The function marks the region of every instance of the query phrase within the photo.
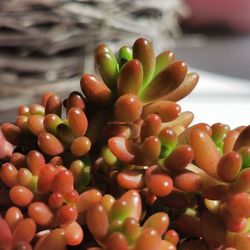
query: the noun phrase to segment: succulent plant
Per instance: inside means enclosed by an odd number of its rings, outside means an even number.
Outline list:
[[[63,102],[55,93],[44,93],[40,104],[19,107],[16,122],[2,124],[1,129],[11,149],[1,158],[0,179],[0,249],[33,249],[37,250],[50,249],[70,249],[76,245],[78,249],[99,250],[117,250],[230,249],[246,250],[250,248],[250,181],[250,126],[243,126],[233,129],[224,124],[218,123],[210,125],[204,123],[192,124],[193,112],[181,112],[181,107],[176,102],[188,95],[195,87],[199,78],[196,73],[189,73],[186,63],[176,60],[172,52],[166,51],[155,57],[152,45],[147,39],[139,38],[131,47],[123,46],[116,56],[106,44],[99,45],[95,55],[97,75],[83,74],[80,83],[82,93],[74,91]]]

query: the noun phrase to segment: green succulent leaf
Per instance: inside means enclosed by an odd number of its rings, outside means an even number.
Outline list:
[[[90,178],[91,168],[90,166],[85,166],[83,169],[83,175],[82,182],[81,184],[86,187],[89,183],[90,182]]]
[[[118,57],[119,59],[119,64],[120,68],[127,62],[133,59],[133,53],[131,48],[127,46],[124,46],[120,48]]]
[[[102,43],[100,44],[99,44],[96,50],[95,55],[95,56],[99,56],[98,55],[103,53],[107,53],[112,55],[113,53],[111,49],[110,50],[109,46],[103,43]]]
[[[132,143],[124,138],[120,137],[113,137],[109,139],[108,143],[108,147],[114,156],[118,158],[120,160],[124,162],[131,162],[135,157],[135,156],[132,151],[131,148],[133,148],[131,144],[133,144]]]
[[[58,116],[55,114],[49,114],[47,115],[46,115],[44,120],[43,125],[46,131],[54,135],[56,135],[57,131],[57,126],[62,123],[62,119]]]
[[[162,236],[167,229],[169,225],[169,218],[168,214],[167,214],[163,212],[159,212],[150,216],[145,222],[143,226],[143,230],[147,228],[152,228],[156,230],[159,234],[160,235]]]
[[[187,95],[191,93],[196,86],[198,82],[199,78],[199,76],[197,73],[191,72],[187,74],[185,79],[184,80],[179,86],[179,87],[164,97],[165,100],[173,101],[176,102],[187,96]]]
[[[155,69],[154,76],[158,75],[158,73],[159,73],[164,69],[170,64],[174,62],[175,60],[175,56],[173,52],[169,51],[166,51],[160,54],[156,57],[156,64]]]
[[[105,146],[102,148],[102,152],[101,154],[104,160],[108,165],[112,166],[116,164],[117,162],[117,158],[115,156],[107,146]]]
[[[134,218],[137,221],[139,221],[141,215],[142,207],[141,200],[140,196],[138,192],[134,190],[129,190],[120,197],[120,199],[116,200],[112,207],[110,212],[111,220],[112,221],[116,220],[123,221],[127,218],[132,217],[130,218]]]
[[[96,66],[103,80],[106,84],[107,86],[113,90],[114,90],[116,86],[116,82],[118,74],[118,66],[117,62],[115,58],[112,54],[105,52],[101,53],[96,56]]]
[[[139,92],[143,79],[143,70],[142,65],[139,60],[135,59],[129,61],[124,64],[119,73],[117,84],[119,95],[123,95],[129,93],[131,93],[137,95]]]
[[[126,201],[121,200],[117,200],[113,205],[110,213],[111,217],[111,221],[117,220],[122,222],[128,217],[130,217],[131,209],[129,205]]]
[[[244,146],[250,146],[250,125],[248,125],[240,134],[237,139],[234,145],[234,150],[237,150]]]
[[[243,162],[242,163],[243,168],[247,168],[250,167],[250,146],[243,146],[245,147],[241,147],[239,151],[238,151],[240,154]]]
[[[63,123],[62,123],[57,126],[57,133],[56,133],[58,138],[64,143],[70,145],[73,141],[75,138],[75,137],[70,127],[67,125]]]
[[[143,89],[142,90],[139,95],[140,99],[145,103],[148,103],[154,101],[158,99],[162,99],[173,91],[178,88],[185,78],[187,73],[187,66],[184,62],[180,61],[177,61],[171,64],[157,75],[150,83],[150,84]]]
[[[155,65],[156,61],[154,52],[152,44],[147,40],[143,38],[140,38],[136,40],[133,46],[133,57],[134,59],[138,59],[141,63],[143,68],[143,87],[147,85],[151,80],[153,76],[155,69]]]
[[[81,87],[82,91],[89,101],[97,105],[101,106],[105,106],[111,103],[112,99],[112,94],[111,90],[107,87],[103,81],[99,79],[96,75],[88,74],[84,74],[81,78]]]

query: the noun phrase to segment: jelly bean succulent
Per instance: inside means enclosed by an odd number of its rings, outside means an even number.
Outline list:
[[[5,138],[1,139],[1,147],[9,146],[9,150],[0,154],[0,249],[7,250],[14,249],[57,250],[72,249],[95,250],[184,250],[227,249],[250,250],[250,126],[243,126],[232,129],[227,125],[220,123],[209,125],[205,123],[192,124],[194,113],[187,111],[182,112],[180,105],[176,103],[190,93],[196,85],[199,77],[196,73],[189,72],[186,63],[177,60],[171,51],[165,51],[156,57],[151,43],[143,38],[138,38],[131,47],[123,45],[116,55],[106,44],[99,45],[96,51],[95,60],[97,74],[83,74],[80,81],[81,93],[73,90],[63,102],[55,93],[46,93],[42,96],[40,104],[19,107],[15,123],[3,123],[0,127]]]

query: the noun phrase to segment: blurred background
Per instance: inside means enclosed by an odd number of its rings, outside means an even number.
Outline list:
[[[183,60],[189,64],[190,69],[200,73],[200,82],[192,94],[180,102],[184,110],[192,110],[195,115],[195,122],[206,122],[210,124],[219,121],[228,124],[233,127],[250,124],[250,0],[203,0],[88,0],[21,0],[0,0],[0,123],[4,121],[14,121],[16,114],[16,109],[19,105],[39,102],[41,93],[48,91],[52,91],[63,97],[72,90],[79,89],[79,77],[83,72],[93,72],[93,56],[94,48],[101,42],[107,42],[115,50],[123,44],[131,45],[135,39],[142,36],[152,41],[157,53],[167,49],[173,50],[179,60]]]

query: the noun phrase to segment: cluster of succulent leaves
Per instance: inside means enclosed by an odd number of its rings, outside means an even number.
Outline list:
[[[97,75],[83,74],[80,83],[82,94],[74,90],[63,103],[55,93],[44,93],[40,104],[19,107],[16,123],[3,123],[1,129],[5,137],[13,146],[13,153],[1,160],[0,177],[0,249],[33,249],[37,250],[50,249],[60,250],[67,249],[112,250],[168,250],[228,249],[246,250],[250,248],[250,126],[243,126],[233,129],[224,124],[218,123],[210,125],[203,123],[192,125],[193,113],[188,111],[182,112],[177,102],[191,92],[198,82],[198,74],[189,72],[186,63],[176,60],[172,51],[165,51],[156,57],[151,43],[140,37],[131,47],[123,46],[116,56],[106,44],[98,45],[95,56]]]

